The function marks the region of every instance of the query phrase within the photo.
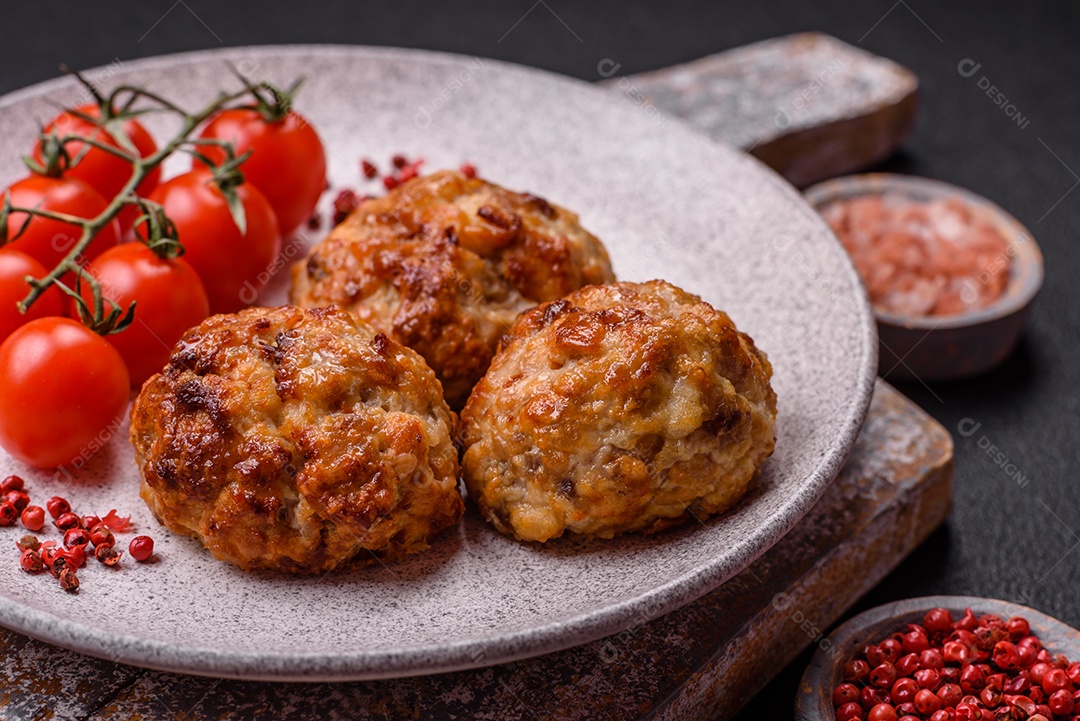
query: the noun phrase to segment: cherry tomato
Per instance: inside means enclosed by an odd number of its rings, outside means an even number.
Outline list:
[[[114,198],[131,177],[133,171],[130,162],[99,148],[86,147],[84,143],[73,142],[64,146],[73,160],[86,150],[75,166],[65,171],[66,176],[82,180],[95,189],[109,202]],[[45,129],[46,134],[56,129],[58,135],[81,135],[105,142],[115,147],[120,147],[115,138],[100,127],[65,110],[56,116]],[[124,121],[124,130],[142,157],[147,157],[158,149],[152,136],[138,120],[132,118]],[[159,185],[161,173],[160,166],[151,171],[135,190],[140,196],[147,196]],[[126,233],[141,213],[136,206],[128,206],[119,215],[121,233]],[[74,111],[95,118],[100,117],[100,109],[94,102],[76,107]],[[34,147],[33,156],[37,161],[41,161],[40,141]]]
[[[6,339],[13,331],[32,320],[50,316],[59,316],[63,314],[63,297],[58,288],[51,287],[30,307],[25,315],[18,310],[16,304],[26,297],[31,288],[23,278],[30,276],[41,279],[49,272],[40,262],[22,252],[8,248],[1,248],[0,253],[0,342]]]
[[[36,175],[31,175],[11,185],[9,191],[11,205],[52,211],[87,219],[97,217],[107,208],[107,202],[96,190],[80,180],[69,177],[55,178]],[[81,228],[73,224],[37,216],[30,218],[27,224],[27,213],[12,212],[9,219],[8,237],[14,237],[26,223],[26,229],[18,238],[6,247],[21,251],[37,260],[49,269],[55,267],[81,237]],[[85,253],[85,259],[92,259],[105,250],[116,245],[120,236],[119,227],[115,219],[98,233]]]
[[[271,277],[282,244],[276,218],[268,201],[252,184],[245,183],[236,188],[246,215],[246,233],[242,235],[233,220],[223,195],[213,182],[211,173],[205,169],[197,169],[166,181],[151,195],[151,199],[161,204],[176,227],[179,239],[186,249],[184,258],[196,271],[204,284],[213,314],[234,312],[254,302],[257,294]]]
[[[269,122],[258,111],[247,109],[229,109],[217,114],[201,132],[201,137],[233,142],[237,156],[251,150],[252,154],[240,167],[248,181],[261,191],[274,209],[282,235],[288,237],[310,218],[326,185],[326,162],[324,148],[314,128],[299,114],[290,111],[281,121]],[[210,146],[203,148],[206,155],[219,164],[226,154],[219,148]]]
[[[45,318],[32,321],[15,331],[0,347],[0,445],[18,460],[35,467],[50,468],[87,458],[108,439],[118,426],[118,419],[126,408],[130,392],[129,378],[121,356],[107,341],[76,321],[65,318]]]
[[[136,302],[134,322],[121,332],[104,337],[118,351],[126,363],[132,385],[137,388],[166,365],[172,348],[186,330],[204,320],[209,315],[209,302],[202,283],[194,269],[183,258],[163,259],[141,243],[128,243],[110,249],[90,264],[87,269],[101,284],[103,297],[113,300],[124,309]],[[84,288],[83,295],[87,302],[93,302],[90,288]]]

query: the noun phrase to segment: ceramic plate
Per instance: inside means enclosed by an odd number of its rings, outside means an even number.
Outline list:
[[[333,186],[357,185],[360,156],[385,161],[393,152],[425,157],[427,170],[474,162],[484,177],[511,188],[532,191],[579,212],[584,225],[605,241],[622,280],[665,278],[725,309],[772,359],[779,409],[777,449],[747,498],[725,516],[661,535],[592,543],[561,541],[534,548],[500,536],[470,511],[460,527],[441,536],[430,551],[401,563],[312,579],[244,572],[212,559],[199,543],[160,528],[141,501],[126,424],[72,481],[29,469],[0,456],[0,474],[21,473],[38,501],[61,492],[83,513],[122,509],[157,540],[158,563],[111,571],[93,562],[82,574],[79,594],[64,594],[50,578],[21,573],[13,546],[18,528],[0,529],[0,545],[10,550],[0,568],[0,623],[52,643],[122,662],[189,673],[257,679],[329,680],[406,676],[488,665],[565,648],[617,632],[688,603],[734,575],[781,537],[813,504],[842,465],[860,427],[871,395],[876,361],[871,312],[855,273],[837,241],[796,191],[759,163],[617,93],[541,72],[481,59],[393,49],[309,46],[232,49],[121,63],[87,73],[100,84],[141,83],[195,108],[209,101],[218,89],[237,85],[225,62],[230,61],[248,75],[284,83],[301,74],[308,78],[297,104],[320,132],[328,151]],[[0,99],[0,170],[8,183],[21,175],[16,160],[28,150],[38,121],[87,98],[73,83],[61,78]],[[285,257],[299,258],[320,233],[286,242]],[[283,273],[264,295],[265,304],[284,302],[286,280]]]

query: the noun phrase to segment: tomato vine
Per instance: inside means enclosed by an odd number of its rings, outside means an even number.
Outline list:
[[[83,218],[42,208],[13,206],[7,193],[0,208],[0,245],[15,241],[35,216],[75,225],[81,234],[63,258],[41,278],[26,277],[31,290],[17,305],[23,315],[53,285],[73,298],[83,323],[101,335],[123,331],[134,319],[135,303],[125,309],[104,298],[100,284],[79,262],[97,234],[128,206],[138,206],[142,214],[138,222],[145,229],[139,239],[162,257],[175,257],[184,251],[160,205],[136,195],[136,187],[168,157],[177,151],[189,153],[209,165],[242,233],[245,222],[242,207],[234,192],[243,179],[240,167],[247,155],[236,157],[232,144],[217,139],[192,137],[196,130],[211,117],[227,109],[265,109],[269,103],[266,94],[290,100],[300,81],[283,91],[266,81],[253,82],[235,70],[244,87],[236,92],[221,92],[208,104],[193,112],[146,88],[128,84],[117,85],[106,95],[80,74],[61,66],[89,91],[100,109],[99,115],[79,114],[79,118],[100,128],[113,142],[79,133],[64,134],[55,130],[41,133],[42,161],[24,159],[31,171],[44,175],[61,175],[66,168],[75,167],[89,147],[123,158],[132,166],[132,174],[114,198],[107,198],[108,206],[94,218]],[[180,119],[180,129],[153,152],[142,157],[124,126],[124,120],[152,113],[168,113]],[[215,165],[200,149],[217,145],[227,157]],[[10,227],[13,212],[27,216],[19,227]],[[70,272],[76,279],[76,289],[69,288],[61,279]],[[78,286],[88,285],[92,301],[87,303]],[[67,147],[80,144],[82,151],[72,156]]]

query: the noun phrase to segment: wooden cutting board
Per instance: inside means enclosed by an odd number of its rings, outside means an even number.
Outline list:
[[[605,81],[607,85],[646,109],[653,106],[681,118],[707,132],[711,137],[747,151],[801,188],[827,178],[859,171],[890,156],[914,129],[918,100],[918,80],[912,70],[821,33],[802,33],[756,43],[669,68]]]
[[[395,681],[308,685],[226,681],[149,671],[68,652],[0,628],[0,719],[157,719],[295,718],[404,719],[721,719],[730,717],[763,685],[810,644],[944,521],[951,507],[952,441],[946,430],[887,384],[879,381],[865,426],[844,469],[824,497],[790,534],[738,576],[690,606],[617,635],[559,653],[488,669]],[[914,123],[918,83],[910,71],[821,34],[802,34],[755,44],[673,68],[605,82],[632,102],[657,107],[685,118],[716,137],[743,148],[799,185],[864,168],[893,152]]]

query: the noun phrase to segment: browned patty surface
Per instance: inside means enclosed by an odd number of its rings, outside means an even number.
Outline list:
[[[141,494],[157,518],[172,530],[199,538],[214,556],[247,569],[266,568],[309,574],[379,557],[396,557],[424,550],[435,533],[459,521],[464,507],[458,489],[458,457],[450,436],[454,421],[434,374],[419,355],[339,309],[307,310],[284,307],[247,309],[237,314],[213,316],[186,334],[174,350],[168,367],[145,384],[131,410],[131,438],[142,477]]]
[[[726,510],[739,500],[775,444],[776,397],[770,385],[771,365],[749,336],[739,332],[726,314],[665,281],[587,287],[522,314],[502,342],[488,372],[477,385],[462,412],[463,471],[469,494],[496,528],[524,540],[545,541],[568,533],[606,537],[629,531],[653,532],[694,517],[699,519]]]
[[[519,313],[543,301],[554,300],[585,285],[614,281],[607,252],[599,240],[580,226],[577,215],[532,194],[515,192],[447,170],[411,180],[383,197],[365,201],[293,268],[291,302],[300,307],[341,306],[425,357],[442,382],[450,405],[459,409],[488,366],[500,339]]]

